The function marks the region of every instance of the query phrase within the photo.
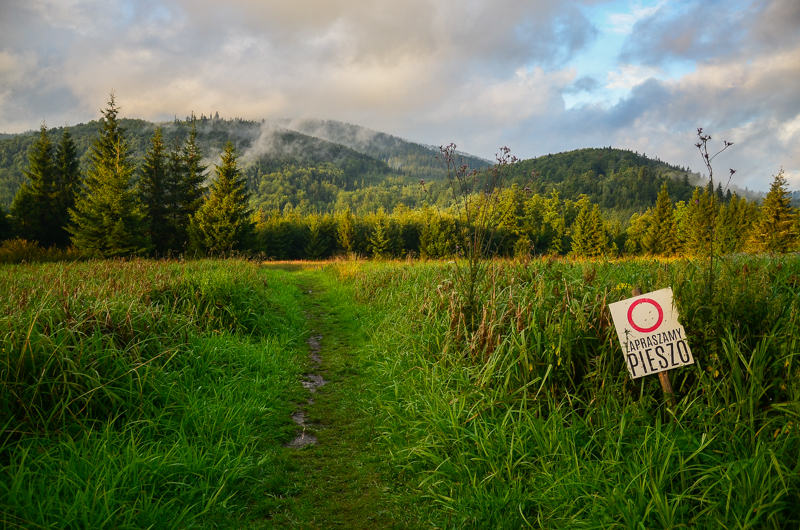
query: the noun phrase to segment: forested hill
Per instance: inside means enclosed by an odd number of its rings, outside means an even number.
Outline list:
[[[594,202],[604,208],[625,210],[653,205],[663,182],[667,182],[670,197],[673,201],[688,200],[699,181],[699,175],[690,173],[688,169],[671,165],[657,159],[652,159],[631,151],[608,148],[587,148],[529,159],[516,164],[513,170],[513,181],[530,188],[533,193],[548,194],[555,188],[563,198],[573,198],[585,193]],[[535,171],[539,174],[530,178],[531,171]]]
[[[330,179],[339,189],[349,191],[383,185],[384,189],[375,191],[381,196],[380,205],[391,206],[397,202],[385,196],[398,190],[398,186],[418,186],[419,179],[434,180],[444,178],[445,172],[437,159],[438,149],[358,126],[334,121],[310,120],[264,120],[260,122],[237,119],[222,119],[203,116],[197,119],[198,141],[209,165],[217,162],[217,156],[227,141],[232,141],[238,150],[251,190],[258,192],[262,175],[301,170],[319,175],[330,173],[330,165],[335,168],[336,175]],[[23,171],[27,166],[28,148],[38,136],[38,130],[25,133],[0,137],[0,203],[7,208],[24,179]],[[162,123],[123,118],[121,122],[135,161],[143,158],[155,128],[161,126],[167,146],[186,137],[191,126],[189,118]],[[98,121],[69,127],[84,169],[88,161],[88,150],[98,131]],[[490,162],[481,158],[464,155],[466,161],[474,168],[487,168]],[[62,135],[63,127],[48,129],[55,142]],[[295,182],[292,187],[298,189],[303,182]],[[375,206],[377,202],[370,200],[367,208]],[[387,183],[383,181],[390,175],[396,176]],[[296,206],[300,200],[289,200]]]
[[[310,211],[329,211],[344,208],[365,212],[383,208],[390,212],[399,202],[414,208],[431,199],[419,186],[420,178],[433,183],[429,190],[442,192],[445,173],[437,157],[438,149],[358,126],[335,121],[311,120],[266,120],[258,122],[239,119],[222,119],[202,116],[197,119],[198,142],[209,166],[218,162],[218,155],[229,140],[233,142],[239,154],[239,165],[246,177],[254,205],[265,210],[284,209],[288,206]],[[584,194],[605,209],[627,213],[652,207],[663,182],[667,182],[671,199],[675,202],[689,199],[695,185],[702,183],[696,173],[635,152],[610,148],[581,149],[522,161],[512,167],[512,182],[547,196],[555,189],[563,199],[575,199]],[[23,172],[28,162],[28,149],[38,135],[37,131],[0,139],[0,202],[7,209],[25,177]],[[141,162],[156,126],[162,127],[166,147],[185,141],[191,126],[190,119],[176,119],[171,122],[157,123],[134,119],[123,119],[122,124],[135,161]],[[88,150],[98,132],[98,121],[69,127],[85,170],[88,159]],[[462,160],[472,168],[487,168],[489,161],[464,154]],[[54,143],[60,138],[63,128],[49,129]],[[440,205],[447,204],[447,194],[439,193],[433,195]],[[532,180],[529,175],[532,170],[540,172]]]
[[[306,167],[331,164],[342,171],[347,182],[353,183],[357,180],[376,183],[392,171],[386,163],[345,146],[294,131],[269,127],[263,123],[238,119],[231,120],[204,118],[197,120],[198,142],[209,165],[218,162],[217,156],[228,141],[232,141],[240,154],[243,168],[248,169],[251,188],[257,188],[257,174],[275,171],[285,166]],[[28,165],[28,149],[38,136],[38,130],[0,139],[0,202],[7,208],[25,178],[23,171]],[[143,158],[156,126],[162,127],[166,146],[171,147],[174,141],[181,144],[188,134],[191,124],[187,119],[163,123],[156,123],[135,119],[121,119],[134,160],[138,162]],[[78,150],[82,168],[86,168],[90,147],[98,131],[98,121],[68,127]],[[55,142],[61,137],[64,127],[48,129]]]
[[[0,140],[0,203],[8,207],[24,179],[23,171],[28,166],[28,149],[39,136],[39,131],[32,131]],[[240,149],[249,148],[261,134],[261,124],[242,120],[208,120],[198,122],[198,143],[207,155],[218,153],[229,139]],[[171,146],[173,141],[183,141],[190,127],[185,121],[177,120],[173,122],[157,124],[143,120],[124,118],[120,120],[135,161],[142,160],[156,126],[162,126],[166,146]],[[96,120],[91,122],[68,127],[81,161],[81,169],[85,170],[88,159],[88,151],[98,133],[99,124]],[[65,127],[49,128],[51,138],[56,144],[61,137]]]
[[[437,158],[439,151],[437,147],[427,146],[405,140],[398,137],[359,126],[332,120],[303,119],[295,122],[289,121],[285,122],[285,127],[312,136],[340,144],[385,162],[395,171],[411,177],[427,179],[443,178],[447,173]],[[465,163],[474,169],[484,169],[493,162],[467,154],[462,154]]]

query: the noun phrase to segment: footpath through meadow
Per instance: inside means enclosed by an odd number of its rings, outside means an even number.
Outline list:
[[[301,303],[307,322],[308,357],[300,383],[308,390],[305,400],[297,403],[293,419],[297,425],[297,436],[285,446],[293,463],[290,480],[295,487],[289,508],[271,521],[278,527],[313,529],[345,528],[350,529],[417,528],[392,502],[391,486],[381,481],[381,458],[373,450],[374,431],[371,419],[364,414],[364,407],[367,364],[363,357],[363,352],[368,343],[370,329],[379,324],[380,316],[353,301],[351,292],[330,274],[309,266],[274,265],[291,272],[291,278],[303,292]]]

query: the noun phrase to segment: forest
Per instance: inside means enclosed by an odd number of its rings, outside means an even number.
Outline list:
[[[471,225],[457,206],[462,198],[478,209],[493,207],[491,253],[503,256],[567,255],[572,257],[700,255],[704,253],[787,252],[799,248],[800,220],[782,171],[776,173],[769,193],[759,201],[702,180],[690,170],[623,149],[592,148],[522,160],[489,162],[454,151],[451,165],[443,164],[443,151],[347,124],[314,120],[259,122],[194,115],[162,125],[122,118],[113,95],[98,123],[48,130],[44,123],[38,133],[0,139],[0,199],[10,204],[7,211],[0,202],[0,233],[6,261],[47,256],[200,256],[234,251],[260,255],[267,259],[325,259],[334,256],[452,258],[464,248],[460,240]],[[459,197],[457,173],[467,169],[483,176],[503,172],[497,185]]]

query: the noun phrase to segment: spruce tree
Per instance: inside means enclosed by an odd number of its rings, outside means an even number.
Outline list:
[[[342,250],[345,254],[353,251],[355,240],[355,232],[352,212],[351,212],[349,208],[338,214],[336,236],[338,248]]]
[[[758,214],[758,209],[756,205],[747,201],[744,197],[740,197],[736,194],[732,194],[730,201],[720,208],[720,212],[717,217],[716,240],[715,244],[718,252],[722,254],[744,251],[750,236],[750,232]]]
[[[35,193],[29,182],[23,182],[14,197],[10,209],[12,229],[16,237],[43,244],[39,241],[39,236],[42,232],[40,224],[41,218],[40,206],[36,199]]]
[[[707,185],[701,193],[700,188],[695,188],[691,199],[687,207],[685,223],[687,223],[685,235],[686,239],[684,249],[686,253],[693,255],[707,255],[712,251],[711,247],[714,236],[716,211],[717,207],[714,193]]]
[[[645,251],[653,255],[665,256],[666,255],[673,255],[677,250],[676,224],[666,182],[664,182],[658,195],[656,205],[650,217],[648,231],[642,242]]]
[[[130,158],[128,144],[118,118],[119,108],[112,93],[100,123],[99,134],[91,148],[89,165],[82,194],[77,198],[74,208],[70,210],[72,224],[69,229],[73,243],[78,249],[108,257],[138,254],[148,250],[149,244],[144,231],[144,216],[132,179],[134,168]]]
[[[262,225],[262,229],[258,236],[261,249],[270,259],[286,259],[287,253],[287,247],[289,243],[289,233],[284,220],[279,210],[274,209],[267,215],[263,217]]]
[[[387,224],[384,216],[381,212],[376,216],[372,232],[371,232],[369,240],[371,250],[374,257],[380,259],[389,257],[391,253],[390,244],[391,242],[389,237]]]
[[[626,231],[626,238],[624,248],[626,254],[633,255],[637,255],[645,251],[645,246],[644,241],[648,236],[652,214],[652,210],[649,209],[641,215],[638,213],[633,213],[629,221],[629,225]]]
[[[318,215],[313,215],[308,218],[309,227],[308,240],[305,246],[305,254],[308,260],[320,260],[326,258],[329,254],[331,243],[326,217]]]
[[[541,228],[537,236],[537,243],[535,243],[541,251],[552,254],[557,254],[561,252],[563,245],[563,240],[566,230],[565,221],[562,210],[562,205],[557,191],[553,188],[550,198],[545,200],[542,215],[542,223]]]
[[[180,165],[171,165],[172,179],[174,183],[173,195],[175,207],[173,219],[173,224],[175,228],[175,242],[176,248],[184,248],[189,242],[188,228],[191,219],[203,203],[205,190],[204,183],[207,166],[202,164],[202,152],[197,142],[196,120],[193,112],[191,118],[192,127],[180,154]]]
[[[737,227],[736,216],[738,204],[738,200],[734,199],[730,202],[722,205],[716,220],[716,250],[718,254],[728,254],[737,251]]]
[[[248,244],[252,234],[253,226],[251,219],[251,213],[248,206],[249,196],[245,186],[245,181],[237,166],[237,156],[232,143],[228,142],[221,156],[221,165],[215,167],[216,178],[211,187],[210,194],[194,216],[189,229],[193,247],[199,250],[217,252],[242,249]]]
[[[81,181],[80,166],[76,146],[69,129],[65,127],[60,141],[56,148],[55,155],[55,216],[57,220],[58,230],[54,236],[55,244],[60,247],[66,247],[70,245],[70,235],[68,228],[70,221],[70,209],[74,208],[76,199],[78,195]]]
[[[604,222],[603,222],[598,205],[591,205],[585,196],[578,202],[582,203],[581,209],[572,226],[572,249],[570,255],[578,257],[595,257],[605,255],[612,252]]]
[[[457,248],[458,242],[457,228],[456,221],[449,216],[436,214],[431,210],[426,208],[423,212],[423,224],[420,234],[420,257],[433,259],[450,257],[461,250]]]
[[[175,228],[170,217],[172,193],[170,185],[162,132],[161,128],[157,126],[151,139],[151,144],[146,153],[140,174],[139,183],[139,190],[141,201],[145,211],[145,229],[155,252],[163,257],[172,247],[173,237]]]
[[[783,253],[793,249],[796,241],[796,235],[793,226],[796,215],[790,205],[791,197],[787,190],[787,182],[782,168],[774,178],[769,191],[760,208],[758,219],[753,228],[750,241],[752,250],[759,252]]]
[[[594,239],[595,256],[604,256],[614,254],[616,253],[616,247],[611,241],[609,235],[609,231],[601,215],[599,205],[594,204],[592,211],[592,216]]]
[[[38,242],[41,246],[48,247],[55,245],[54,237],[60,228],[55,213],[55,199],[56,195],[55,184],[55,148],[50,138],[45,124],[41,124],[39,138],[31,145],[28,155],[28,170],[23,172],[28,179],[19,189],[12,203],[11,210],[17,236],[32,241]]]

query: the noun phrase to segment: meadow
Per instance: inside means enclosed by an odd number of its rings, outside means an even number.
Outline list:
[[[729,257],[718,260],[713,293],[707,289],[705,261],[643,259],[574,261],[557,258],[491,262],[479,290],[481,306],[475,326],[466,326],[458,276],[453,262],[330,262],[313,270],[282,270],[243,260],[156,261],[126,260],[0,266],[0,345],[0,525],[4,528],[324,528],[330,520],[315,502],[339,511],[349,527],[436,528],[767,528],[797,528],[800,524],[800,263],[800,256]],[[655,377],[630,380],[607,306],[630,296],[634,286],[645,292],[671,286],[696,363],[670,372],[678,403],[670,408]],[[320,446],[296,451],[282,446],[297,432],[289,417],[307,396],[301,385],[311,324],[322,331],[327,384],[316,396],[311,421],[338,423],[319,432]],[[307,322],[309,285],[328,292],[315,300],[318,322]],[[313,484],[305,470],[313,470],[331,484]],[[372,484],[368,497],[358,480]]]
[[[379,326],[369,353],[373,385],[368,410],[376,419],[377,445],[389,454],[393,476],[426,501],[415,504],[435,528],[595,528],[599,529],[712,528],[797,528],[800,523],[800,308],[800,259],[793,257],[731,257],[718,264],[713,295],[707,290],[705,264],[687,260],[529,261],[495,262],[486,275],[479,326],[471,331],[466,328],[453,264],[379,264],[339,271],[356,285],[357,298],[380,305],[390,325]],[[696,362],[669,372],[679,403],[669,409],[656,376],[630,380],[608,310],[609,303],[630,297],[634,285],[646,292],[671,286]]]
[[[153,528],[238,527],[239,517],[272,512],[291,486],[286,481],[287,460],[279,445],[294,436],[290,418],[300,367],[296,355],[304,332],[302,315],[296,301],[299,291],[277,271],[265,271],[246,261],[202,261],[183,263],[134,260],[4,266],[0,270],[0,290],[6,294],[0,302],[0,419],[0,526],[6,528]]]

